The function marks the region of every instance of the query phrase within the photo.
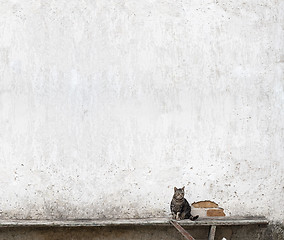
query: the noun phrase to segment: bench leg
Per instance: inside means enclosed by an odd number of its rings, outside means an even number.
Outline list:
[[[210,230],[208,240],[214,240],[215,239],[216,227],[217,226],[213,225],[210,227]]]
[[[170,223],[184,236],[187,240],[195,240],[190,234],[175,221],[172,221],[171,219]]]

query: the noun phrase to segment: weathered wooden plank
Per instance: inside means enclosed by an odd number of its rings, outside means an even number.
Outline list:
[[[172,221],[171,219],[170,223],[184,236],[187,240],[195,240],[190,234],[175,221]]]
[[[0,227],[82,227],[87,226],[85,227],[114,226],[131,226],[135,225],[156,226],[170,226],[170,218],[145,218],[143,219],[80,219],[58,220],[3,220],[5,219],[0,220]],[[247,225],[256,224],[260,225],[269,223],[264,217],[217,217],[215,218],[201,218],[196,221],[186,220],[182,220],[177,222],[182,226],[208,226],[213,225],[218,226],[241,225]]]
[[[210,230],[208,240],[214,240],[215,239],[216,227],[217,226],[213,225],[210,227]]]

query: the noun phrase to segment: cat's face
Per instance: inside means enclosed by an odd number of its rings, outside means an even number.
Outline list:
[[[184,188],[186,187],[180,188],[179,189],[175,187],[174,190],[174,198],[178,200],[180,200],[184,198]]]

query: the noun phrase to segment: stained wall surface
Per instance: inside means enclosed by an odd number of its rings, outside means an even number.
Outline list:
[[[163,0],[60,0],[7,0],[0,3],[0,218],[87,218],[164,216],[169,214],[169,206],[174,186],[180,187],[185,186],[188,201],[212,200],[224,208],[227,215],[264,215],[270,220],[282,222],[284,215],[284,0],[254,0],[240,1],[218,0],[183,0],[177,1]]]

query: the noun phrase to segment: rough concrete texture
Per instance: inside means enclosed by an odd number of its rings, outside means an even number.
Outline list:
[[[284,240],[284,225],[282,224],[270,224],[265,232],[265,239],[282,240]]]
[[[214,0],[192,0],[188,1],[152,0],[139,1],[129,0],[63,0],[59,1],[43,0],[0,0],[0,189],[0,218],[83,218],[164,216],[169,214],[169,208],[174,186],[185,186],[188,202],[211,199],[225,209],[226,215],[264,215],[273,221],[282,221],[284,217],[284,129],[284,0],[250,0],[242,1]]]
[[[108,240],[113,239],[117,240],[134,239],[153,240],[157,239],[162,240],[183,240],[185,239],[177,230],[172,227],[136,227],[126,228],[119,227],[117,228],[72,228],[74,229],[66,228],[44,228],[40,229],[24,228],[20,229],[9,228],[0,230],[0,239],[7,240],[59,240],[63,239],[82,240],[90,240],[94,239],[99,240]],[[265,235],[269,238],[264,238],[264,234],[266,233],[265,228],[258,228],[254,226],[248,226],[244,227],[217,227],[215,240],[220,240],[224,238],[227,240],[237,240],[241,239],[246,240],[282,240],[282,238],[273,238],[272,235]],[[185,229],[197,240],[208,240],[209,227],[197,227]]]

